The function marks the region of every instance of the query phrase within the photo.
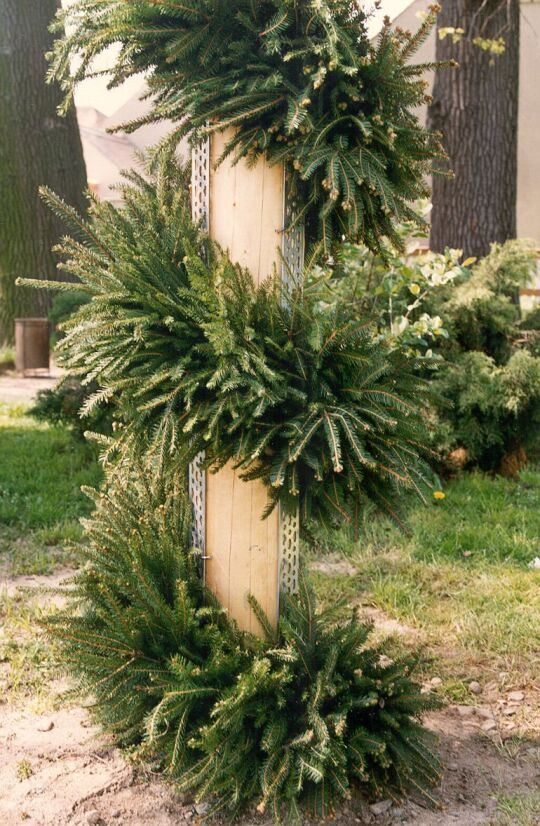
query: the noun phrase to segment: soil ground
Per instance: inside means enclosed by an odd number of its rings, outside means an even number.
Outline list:
[[[48,373],[44,372],[39,375],[31,376],[20,376],[14,371],[8,371],[0,374],[0,400],[7,404],[29,404],[33,402],[39,390],[52,388],[58,381],[61,375],[60,369],[53,365]]]
[[[205,809],[178,795],[166,782],[135,766],[89,723],[87,712],[63,699],[64,685],[54,681],[49,687],[52,711],[41,713],[0,702],[0,824],[10,826],[25,822],[34,826],[82,826],[86,824],[121,824],[125,826],[175,826],[189,822],[198,823]],[[412,802],[400,804],[383,803],[375,810],[366,802],[354,800],[339,813],[334,821],[335,825],[411,823],[417,826],[479,826],[483,824],[510,826],[537,823],[536,795],[540,787],[540,740],[531,737],[512,721],[537,698],[532,696],[513,703],[498,692],[481,696],[477,706],[453,706],[431,715],[426,722],[439,735],[444,774],[438,794],[440,808],[431,811]],[[23,577],[4,581],[0,588],[12,596],[18,588],[58,583],[59,574],[52,577]],[[242,820],[243,826],[269,826],[270,820],[253,812]],[[526,815],[513,817],[513,806],[525,801]],[[501,808],[501,801],[508,801],[508,817]],[[385,617],[370,617],[384,625]],[[528,801],[533,801],[530,816]]]

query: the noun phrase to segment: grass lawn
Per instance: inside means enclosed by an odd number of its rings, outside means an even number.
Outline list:
[[[81,485],[98,486],[101,475],[93,450],[86,444],[75,441],[66,430],[47,427],[24,415],[24,409],[0,404],[0,580],[29,575],[50,575],[57,569],[74,568],[79,562],[78,546],[82,538],[82,531],[78,519],[91,511],[92,503],[80,490]],[[38,621],[55,609],[39,594],[24,594],[13,588],[3,587],[0,582],[0,690],[5,699],[26,701],[31,696],[35,706],[39,708],[51,702],[49,680],[57,667],[54,649],[41,633],[36,633]]]
[[[101,474],[92,449],[86,443],[75,441],[66,430],[48,427],[24,415],[24,409],[0,404],[0,571],[11,576],[22,574],[48,574],[59,565],[74,564],[74,555],[68,544],[80,541],[82,534],[78,519],[91,511],[91,501],[79,490],[82,485],[94,486],[99,484]]]
[[[436,657],[436,671],[444,680],[443,689],[450,699],[463,703],[472,700],[467,684],[474,678],[484,684],[497,680],[513,686],[533,685],[540,673],[540,572],[528,566],[540,553],[540,472],[528,469],[517,482],[476,474],[465,475],[447,485],[445,500],[413,508],[410,519],[411,536],[406,536],[385,519],[367,519],[362,540],[354,542],[342,535],[337,542],[329,536],[319,536],[318,547],[312,553],[321,596],[331,600],[343,597],[392,619],[405,640],[422,644]],[[349,562],[345,572],[336,552]]]

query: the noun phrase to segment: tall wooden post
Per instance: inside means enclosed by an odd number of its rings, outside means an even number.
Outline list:
[[[262,631],[247,601],[248,593],[256,598],[273,626],[278,625],[280,589],[293,592],[297,589],[299,526],[298,515],[285,515],[277,507],[267,519],[262,518],[268,499],[266,488],[261,481],[244,482],[231,463],[216,473],[202,471],[200,457],[190,469],[190,487],[195,517],[194,544],[204,550],[206,583],[242,629],[258,634]],[[275,267],[281,268],[282,253],[293,271],[298,271],[303,266],[303,236],[301,230],[284,233],[291,209],[287,203],[284,167],[269,165],[262,157],[253,168],[242,162],[235,164],[229,159],[218,166],[217,162],[230,135],[226,132],[213,136],[208,146],[200,146],[193,154],[193,201],[195,219],[204,218],[211,238],[227,250],[232,260],[249,269],[257,285],[272,275]]]

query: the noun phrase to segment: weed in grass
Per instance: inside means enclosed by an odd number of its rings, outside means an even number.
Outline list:
[[[466,680],[460,680],[451,676],[446,678],[438,688],[438,692],[444,700],[444,702],[462,705],[468,705],[471,701],[471,693],[468,687]]]
[[[50,598],[37,592],[23,591],[10,594],[4,588],[0,593],[0,662],[2,666],[0,673],[0,695],[4,701],[11,703],[24,703],[26,708],[30,700],[33,710],[41,712],[54,707],[57,698],[51,690],[51,683],[58,671],[59,664],[56,649],[40,626],[41,622],[57,610]]]
[[[16,770],[16,774],[19,781],[23,781],[31,777],[34,773],[32,766],[28,760],[24,759],[18,762]]]
[[[83,538],[83,530],[81,524],[72,520],[63,520],[53,525],[42,528],[35,531],[34,535],[37,542],[47,547],[53,547],[63,545],[67,543],[80,543]]]
[[[492,826],[537,826],[540,821],[540,793],[531,793],[529,794],[500,795],[498,799],[497,814],[492,822]]]
[[[522,761],[533,765],[540,769],[540,740],[537,738],[532,739],[529,735],[518,732],[512,736],[498,741],[493,741],[494,746],[506,759],[515,760],[519,757]]]

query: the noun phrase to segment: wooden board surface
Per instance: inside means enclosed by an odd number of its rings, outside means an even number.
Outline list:
[[[265,611],[272,625],[277,625],[279,606],[279,517],[277,508],[266,520],[261,520],[267,501],[266,489],[262,482],[243,482],[230,464],[215,474],[207,473],[206,494],[206,582],[242,629],[261,635],[261,629],[247,602],[248,593],[253,594]],[[214,170],[214,163],[221,154],[230,133],[212,136],[211,155],[209,227],[211,237],[228,250],[232,260],[248,268],[257,284],[272,274],[274,266],[279,266],[284,214],[284,175],[282,166],[270,167],[262,158],[253,169],[243,162],[233,166],[229,159]]]
[[[267,503],[267,492],[262,482],[243,482],[230,463],[216,474],[208,473],[206,487],[207,516],[206,529],[207,554],[206,581],[221,603],[244,630],[260,635],[261,629],[247,601],[248,594],[253,594],[260,604],[272,625],[276,626],[278,617],[278,569],[279,523],[277,509],[264,521],[262,515]]]
[[[262,157],[251,169],[244,160],[234,166],[230,158],[225,161],[214,171],[214,167],[231,135],[230,131],[212,137],[211,147],[210,200],[210,236],[228,251],[232,260],[249,269],[257,285],[272,274],[274,266],[279,265],[284,221],[284,174],[282,165],[270,166]]]

